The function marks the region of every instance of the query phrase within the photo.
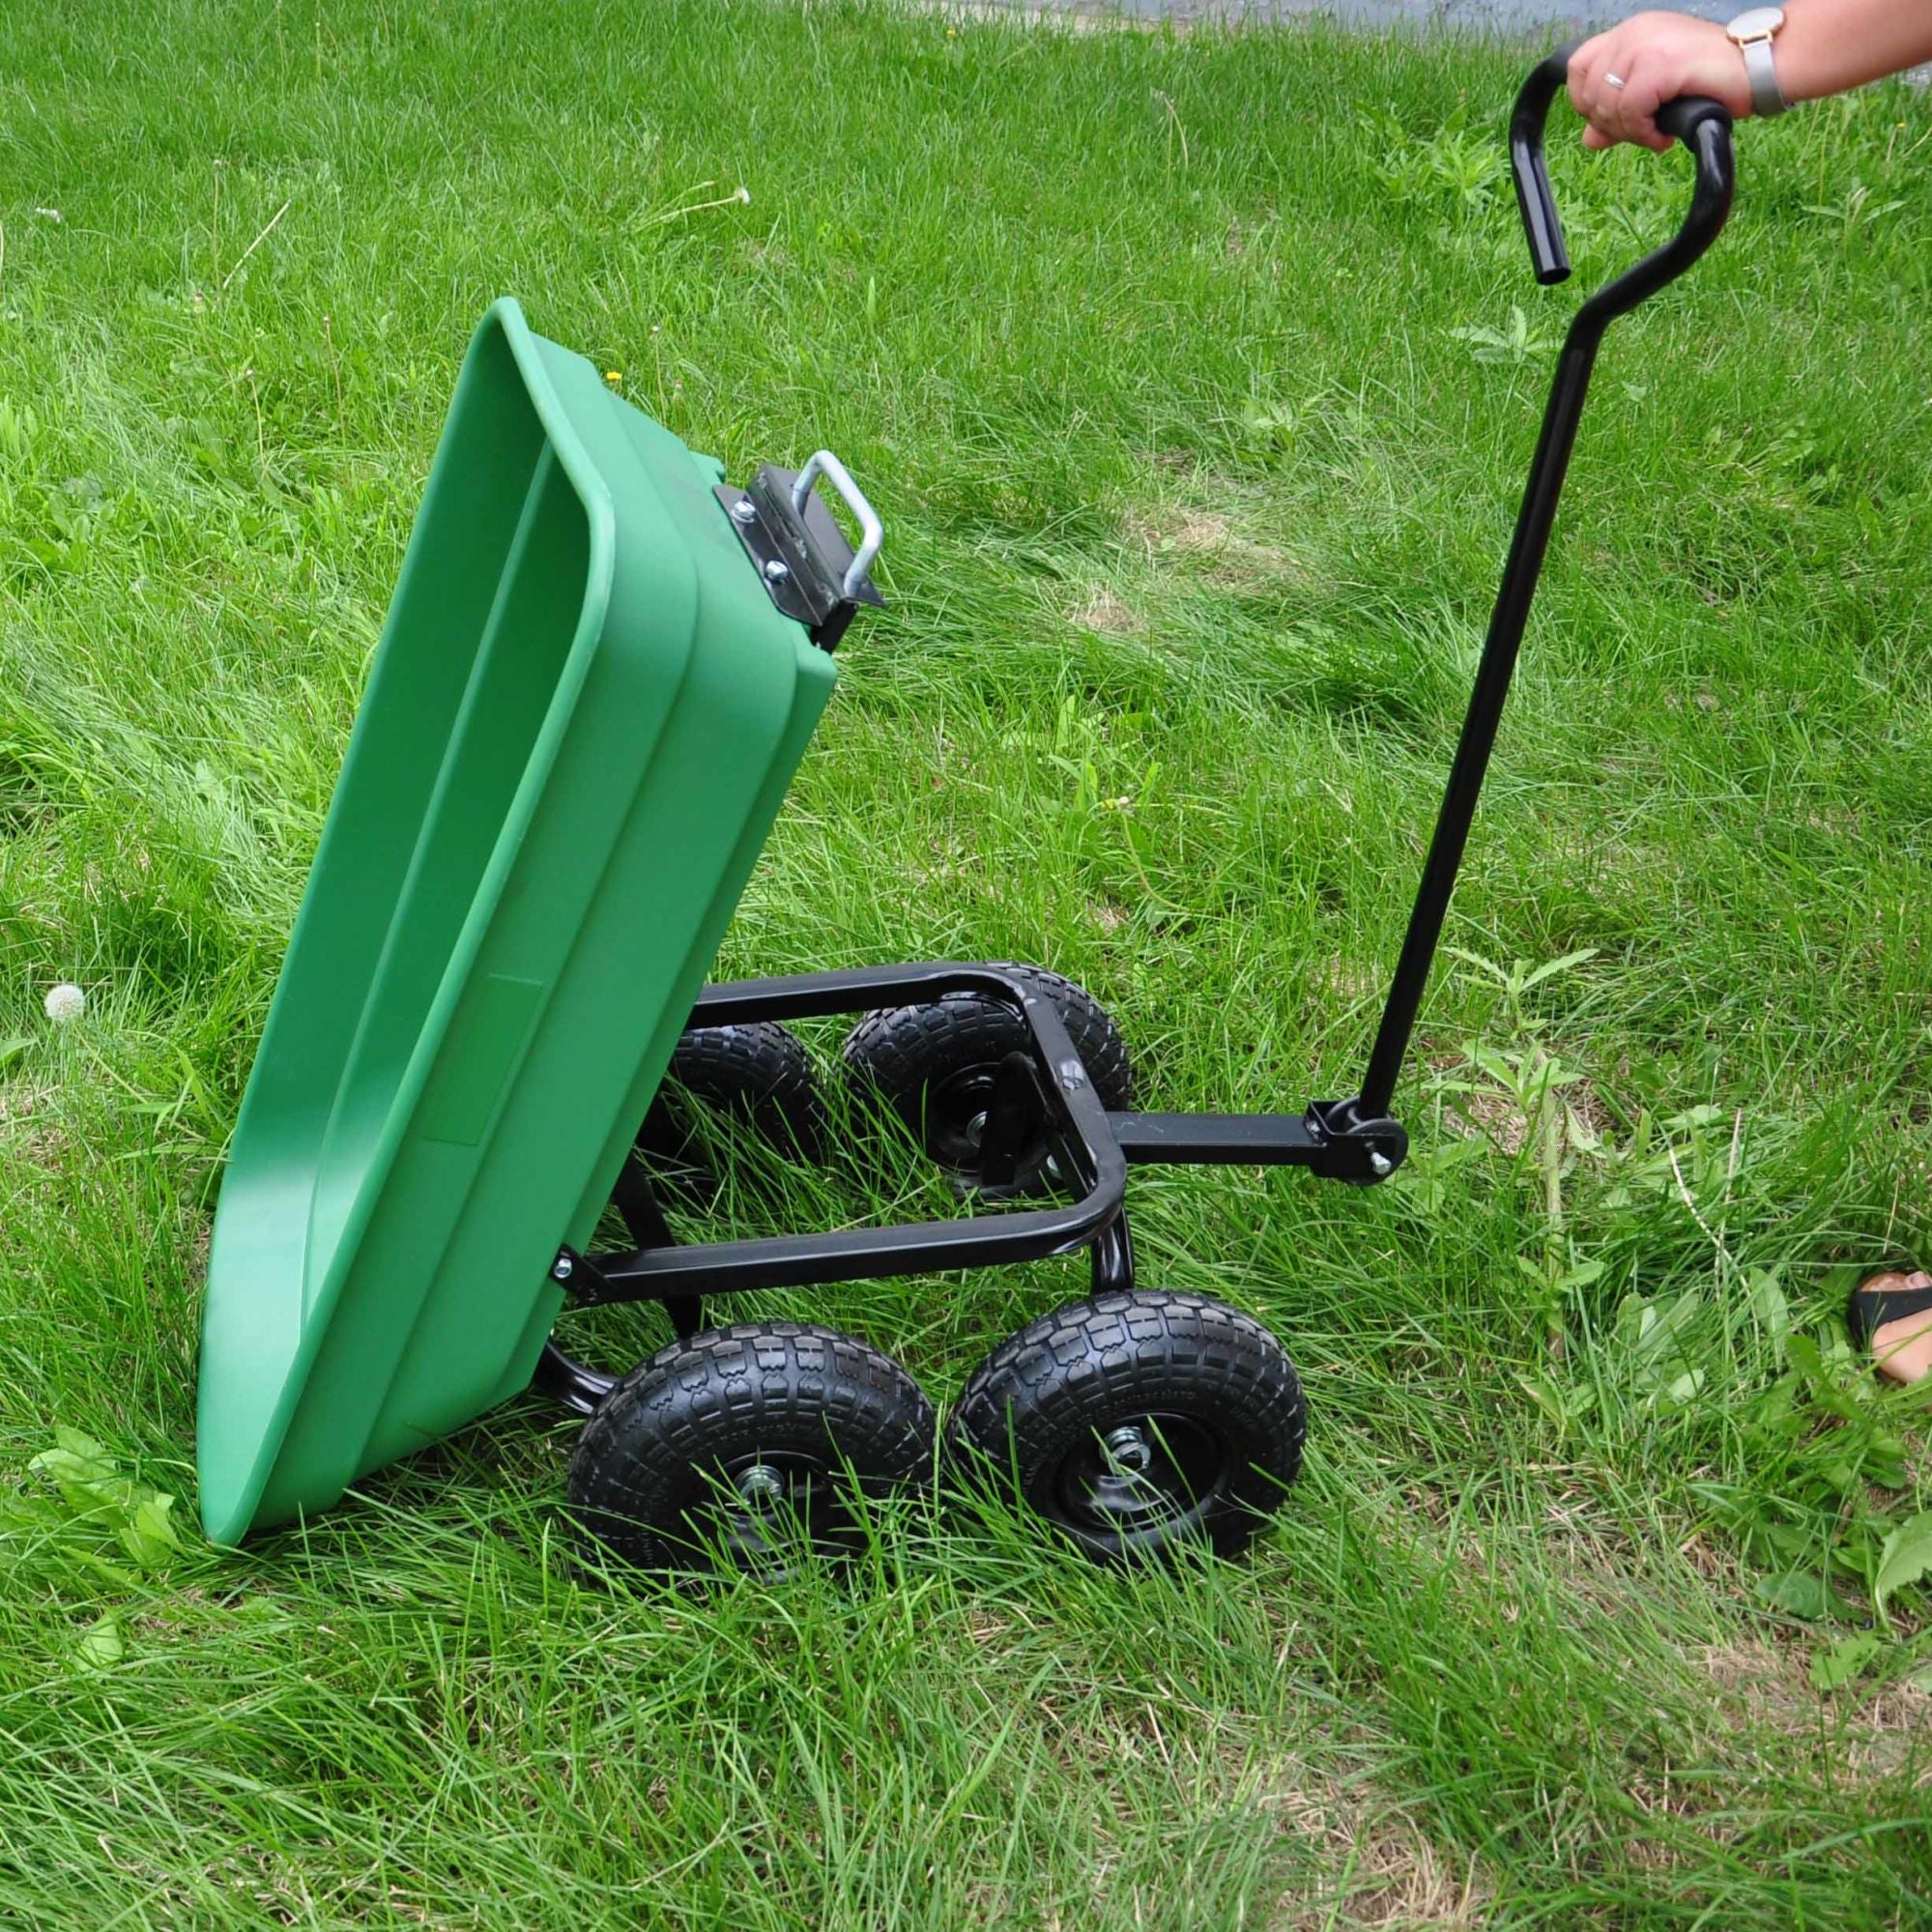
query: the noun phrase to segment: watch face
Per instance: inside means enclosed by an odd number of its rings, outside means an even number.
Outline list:
[[[1769,6],[1752,9],[1738,15],[1727,24],[1726,33],[1735,42],[1741,43],[1751,40],[1769,39],[1784,25],[1785,16],[1782,7]]]

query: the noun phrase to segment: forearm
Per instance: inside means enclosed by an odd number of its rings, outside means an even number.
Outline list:
[[[1932,59],[1932,0],[1789,0],[1785,25],[1774,44],[1779,88],[1788,101],[1810,101],[1838,93]]]
[[[1627,140],[1659,149],[1670,145],[1654,121],[1659,104],[1686,94],[1713,96],[1741,117],[1753,111],[1754,101],[1745,54],[1717,22],[1673,13],[1652,12],[1633,15],[1578,46],[1568,65],[1572,101],[1587,119],[1584,145],[1600,149]],[[1791,0],[1773,46],[1778,90],[1787,103],[1819,99],[1932,59],[1932,0]]]

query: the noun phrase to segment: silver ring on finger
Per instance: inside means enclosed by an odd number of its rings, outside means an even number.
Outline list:
[[[1606,72],[1603,77],[1605,84],[1614,89],[1621,90],[1625,88],[1627,84],[1626,78],[1613,72]]]

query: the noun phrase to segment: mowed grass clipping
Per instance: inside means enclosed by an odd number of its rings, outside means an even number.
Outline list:
[[[29,1927],[782,1927],[1908,1926],[1932,1920],[1926,1400],[1875,1391],[1842,1341],[1848,1281],[1932,1246],[1928,953],[1932,848],[1932,109],[1899,87],[1743,130],[1736,221],[1695,275],[1612,332],[1402,1105],[1417,1151],[1399,1182],[1369,1193],[1247,1170],[1140,1171],[1131,1198],[1144,1282],[1219,1293],[1268,1320],[1303,1366],[1314,1425],[1307,1476],[1247,1564],[1094,1574],[1003,1515],[890,1511],[857,1573],[689,1594],[594,1585],[566,1559],[556,1511],[575,1426],[522,1400],[306,1526],[220,1553],[193,1530],[192,1399],[200,1283],[221,1158],[460,353],[499,292],[735,475],[834,447],[887,514],[889,610],[853,627],[838,693],[726,944],[729,975],[939,956],[1035,959],[1085,981],[1121,1021],[1150,1107],[1283,1109],[1351,1090],[1401,929],[1572,292],[1533,288],[1502,163],[1505,111],[1531,48],[1327,34],[1070,33],[846,5],[11,0],[0,41],[0,1924]],[[773,1297],[895,1350],[942,1403],[1002,1334],[1083,1286],[1074,1264]],[[1582,290],[1671,228],[1686,186],[1682,157],[1584,159],[1559,112],[1553,159]],[[785,1181],[801,1219],[905,1207],[917,1181],[866,1165]],[[620,1360],[665,1332],[634,1314],[584,1342]],[[87,1014],[55,1029],[41,1005],[56,979],[85,988]]]

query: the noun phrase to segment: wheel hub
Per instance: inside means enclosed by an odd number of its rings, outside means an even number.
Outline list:
[[[1228,1455],[1217,1432],[1196,1418],[1170,1412],[1149,1412],[1096,1428],[1086,1443],[1070,1454],[1060,1472],[1059,1500],[1070,1520],[1083,1528],[1125,1540],[1163,1535],[1198,1518],[1226,1483],[1230,1473]]]
[[[831,1468],[822,1456],[792,1450],[762,1449],[736,1458],[715,1471],[716,1485],[708,1503],[698,1506],[693,1525],[716,1539],[737,1568],[775,1579],[788,1573],[799,1549],[826,1551],[850,1540],[849,1527],[840,1518]]]
[[[990,1066],[971,1066],[931,1083],[925,1095],[925,1130],[929,1152],[942,1165],[964,1173],[976,1170],[988,1123],[996,1069]]]
[[[937,1163],[956,1173],[968,1188],[982,1187],[981,1166],[999,1072],[997,1065],[977,1063],[934,1081],[925,1092],[923,1127],[927,1149]],[[1047,1148],[1045,1133],[1037,1131],[1018,1152],[1015,1181],[995,1193],[1032,1193],[1042,1175],[1053,1186],[1062,1183],[1061,1164]]]
[[[738,1475],[735,1485],[738,1494],[753,1511],[762,1515],[766,1514],[785,1496],[787,1487],[785,1477],[768,1463],[759,1460]]]

